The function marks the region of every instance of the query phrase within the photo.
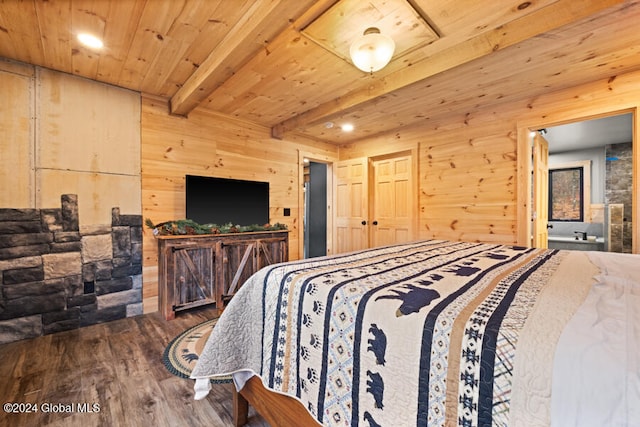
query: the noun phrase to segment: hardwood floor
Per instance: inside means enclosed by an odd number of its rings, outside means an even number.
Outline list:
[[[180,313],[173,321],[165,321],[158,312],[13,343],[0,345],[0,399],[1,403],[37,404],[38,413],[14,413],[0,412],[0,426],[82,426],[232,426],[232,384],[214,385],[208,397],[198,402],[193,399],[193,381],[177,377],[169,373],[162,362],[162,352],[171,339],[187,328],[212,317],[214,313],[209,308]],[[267,423],[251,409],[248,427],[268,427]]]

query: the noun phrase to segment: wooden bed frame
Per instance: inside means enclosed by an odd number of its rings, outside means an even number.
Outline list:
[[[253,375],[245,384],[242,390],[238,392],[233,387],[233,408],[234,426],[240,427],[246,424],[248,419],[248,409],[250,405],[273,427],[309,426],[320,425],[309,413],[300,402],[293,398],[288,396],[270,391],[264,387],[259,377]]]

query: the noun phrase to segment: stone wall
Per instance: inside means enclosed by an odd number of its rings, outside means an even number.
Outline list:
[[[62,195],[60,209],[0,209],[0,344],[142,314],[142,217],[138,215],[121,215],[118,208],[112,208],[112,223],[79,228],[78,211],[78,199],[76,195]]]
[[[606,145],[606,176],[605,201],[607,205],[622,205],[616,209],[617,214],[611,216],[607,219],[610,223],[610,240],[617,243],[610,248],[611,251],[628,253],[632,253],[632,208],[633,194],[632,190],[633,164],[633,155],[632,142],[627,143]]]

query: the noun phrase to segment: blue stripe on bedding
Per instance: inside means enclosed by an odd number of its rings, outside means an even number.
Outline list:
[[[362,318],[367,301],[372,295],[380,290],[411,279],[413,277],[403,277],[400,279],[392,282],[388,282],[365,293],[358,304],[358,314],[356,320],[355,330],[354,349],[359,348],[360,346],[362,323]],[[404,263],[385,270],[378,270],[376,273],[345,281],[333,287],[329,295],[328,302],[333,302],[335,293],[343,286],[347,285],[355,280],[359,280],[363,277],[382,276],[392,271],[405,267]],[[324,407],[324,398],[326,394],[327,368],[327,362],[325,358],[321,372],[321,382],[318,405],[319,408]],[[330,320],[330,316],[331,310],[327,307],[325,318],[325,335],[323,341],[323,353],[328,352],[329,339],[328,335],[329,331],[328,325]],[[357,426],[359,420],[357,415],[358,405],[358,398],[352,398],[353,414],[351,421],[351,426]],[[359,378],[359,373],[358,352],[354,351],[354,357],[353,378]],[[381,263],[385,263],[392,259],[404,259],[407,255],[399,255],[394,257],[386,258],[381,261],[378,260],[365,265],[369,266]],[[359,385],[358,381],[354,381],[352,391],[352,396],[357,396],[359,389]],[[427,253],[441,249],[438,245],[436,248],[428,247],[416,253]],[[442,254],[440,252],[424,259],[436,258]],[[321,423],[324,415],[319,412],[318,419]],[[451,253],[455,252],[458,247],[451,247]],[[424,272],[418,272],[414,277],[424,274]]]
[[[530,250],[524,250],[511,258],[507,258],[505,261],[498,263],[483,271],[475,278],[441,301],[431,309],[426,318],[424,325],[420,361],[420,376],[418,380],[419,386],[418,409],[416,417],[416,426],[421,427],[428,427],[429,399],[429,375],[431,368],[431,349],[433,338],[433,333],[438,316],[454,301],[466,292],[492,271],[510,263],[532,251]]]
[[[362,321],[369,298],[381,290],[400,283],[425,275],[429,272],[457,262],[469,256],[467,252],[466,254],[460,257],[451,259],[442,263],[430,267],[420,271],[409,277],[404,277],[400,280],[388,283],[381,287],[372,290],[364,295],[358,307],[358,311],[355,340],[354,345],[354,349],[361,348]],[[351,425],[355,427],[359,425],[360,416],[359,407],[359,401],[358,397],[360,390],[360,381],[353,381],[352,397],[352,414]],[[360,378],[361,373],[360,368],[360,352],[354,352],[353,377],[355,379]],[[437,253],[430,257],[424,260],[439,257],[444,253]],[[459,248],[453,246],[449,254],[455,253]],[[482,249],[474,254],[483,252],[486,249]]]
[[[480,364],[480,374],[478,412],[477,426],[492,425],[494,403],[493,398],[493,382],[496,352],[497,336],[500,331],[500,327],[505,316],[514,299],[517,292],[530,275],[548,261],[551,257],[557,253],[557,249],[548,252],[537,262],[519,275],[519,276],[511,285],[493,313],[488,319],[482,343],[482,350]]]

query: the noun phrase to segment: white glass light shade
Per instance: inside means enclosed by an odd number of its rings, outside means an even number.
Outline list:
[[[353,64],[358,68],[363,71],[372,73],[381,69],[388,64],[392,57],[395,49],[395,42],[389,37],[384,35],[376,28],[368,28],[360,38],[354,41],[350,48],[350,54]]]

